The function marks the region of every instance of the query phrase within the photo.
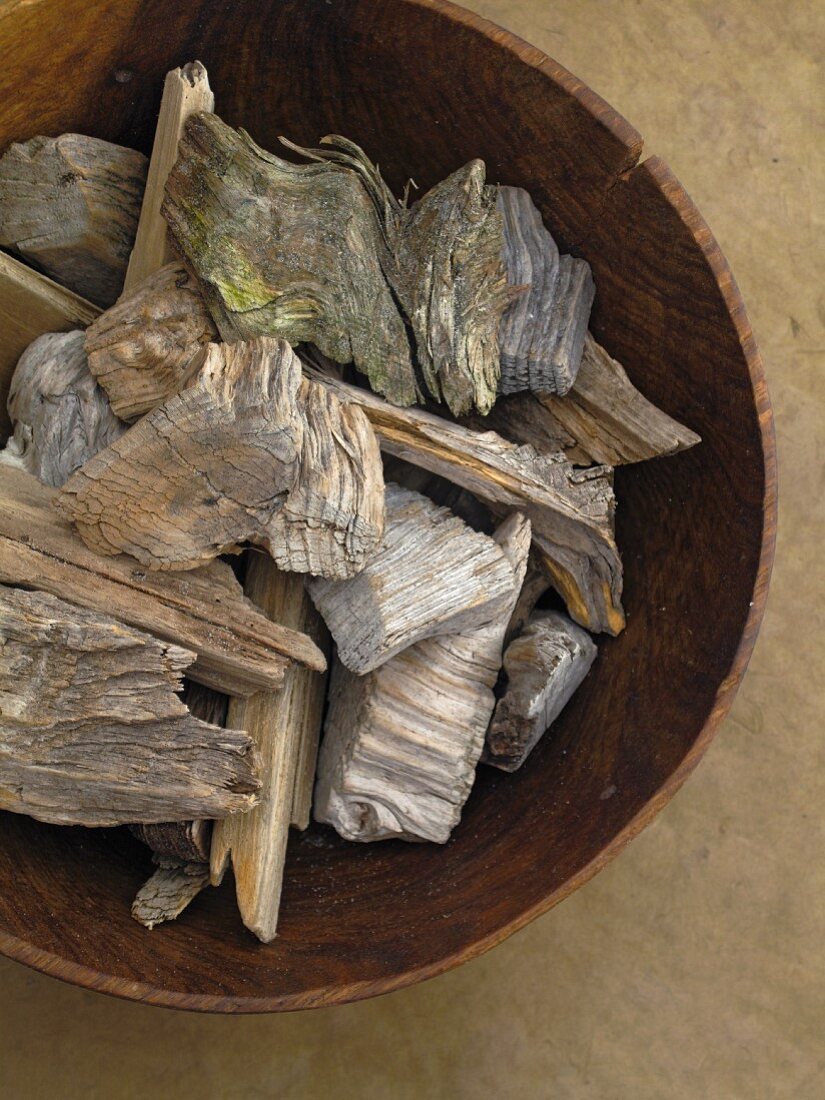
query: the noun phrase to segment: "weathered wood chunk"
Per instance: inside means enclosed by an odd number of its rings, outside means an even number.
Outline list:
[[[314,810],[315,819],[332,825],[346,840],[367,841],[394,838],[445,843],[459,819],[474,780],[475,770],[495,703],[493,688],[499,673],[504,632],[523,579],[530,547],[530,523],[517,513],[502,523],[494,536],[505,554],[512,577],[508,599],[488,622],[472,630],[428,639],[408,648],[366,676],[355,676],[339,663],[334,666],[329,705],[320,755]]]
[[[198,658],[187,675],[227,693],[246,695],[262,689],[277,690],[291,659],[320,670],[327,666],[323,654],[307,636],[270,621],[246,599],[230,567],[220,560],[185,574],[147,573],[126,556],[102,557],[91,551],[53,507],[56,493],[25,472],[10,466],[0,466],[0,583],[18,584],[48,592],[90,609],[110,614],[134,627],[194,651]]]
[[[2,588],[0,592],[0,808],[54,823],[104,826],[190,817],[218,817],[252,807],[258,787],[257,756],[251,739],[243,731],[218,729],[193,717],[177,695],[183,670],[194,660],[194,654],[127,626],[101,613],[84,610],[44,593]]]
[[[526,292],[515,297],[502,318],[499,339],[501,362],[500,392],[510,394],[526,390],[564,395],[571,389],[579,369],[595,288],[587,261],[567,255],[561,256],[528,192],[522,188],[502,186],[498,194],[498,208],[504,220],[504,261],[509,282],[514,287],[527,286]]]
[[[314,753],[311,746],[317,746],[325,696],[325,676],[297,669],[287,675],[282,690],[278,694],[261,693],[247,700],[231,700],[228,721],[249,731],[260,751],[263,788],[260,804],[249,814],[215,824],[211,854],[212,883],[218,884],[232,863],[238,907],[245,926],[264,942],[270,942],[276,934],[289,827],[292,818],[297,779],[310,782],[304,800],[310,794],[314,777]],[[325,631],[298,575],[280,573],[266,555],[254,554],[249,561],[245,592],[269,614],[297,630],[309,632],[322,643]],[[304,756],[312,756],[312,774],[298,776],[299,764]]]
[[[196,61],[170,71],[166,76],[135,241],[124,284],[124,293],[130,293],[149,276],[168,263],[176,259],[168,239],[168,226],[160,212],[166,181],[178,155],[178,145],[187,119],[194,113],[214,110],[214,96],[211,90],[206,69],[200,62]]]
[[[107,394],[113,410],[120,419],[131,421],[143,415],[186,387],[202,365],[205,345],[217,338],[217,332],[195,279],[180,262],[172,262],[147,277],[96,320],[86,332],[86,348],[92,373]]]
[[[246,344],[209,345],[201,370],[186,391],[166,401],[105,452],[96,456],[65,485],[58,502],[91,549],[103,554],[127,552],[152,569],[190,569],[248,541],[266,548],[281,568],[346,578],[359,570],[380,539],[383,527],[383,477],[377,443],[366,419],[358,410],[342,409],[337,399],[309,382],[302,385],[301,364],[285,341],[262,337]]]
[[[209,866],[199,862],[184,862],[173,859],[162,859],[158,868],[137,893],[131,908],[132,917],[150,930],[156,925],[177,918],[209,882]]]
[[[37,136],[24,143],[11,145],[0,161],[0,246],[10,248],[76,293],[103,307],[111,305],[120,294],[135,236],[146,179],[147,159],[143,154],[99,139],[71,133],[55,138]]]
[[[75,331],[67,333],[49,333],[37,338],[21,356],[11,383],[8,407],[14,426],[13,436],[0,454],[0,461],[18,465],[49,486],[59,487],[92,456],[119,438],[127,428],[113,413],[106,395],[91,374],[84,349],[84,332]]]
[[[337,644],[340,661],[359,676],[378,667],[397,653],[425,637],[474,629],[488,620],[509,600],[513,574],[501,549],[492,539],[473,531],[446,509],[440,508],[421,495],[389,483],[386,492],[386,524],[383,540],[360,574],[344,582],[313,578],[308,581],[308,591]]]
[[[536,611],[530,619],[525,631],[508,646],[503,660],[507,681],[504,693],[499,700],[487,736],[482,761],[509,772],[518,769],[584,680],[597,654],[597,646],[585,631],[557,612]]]
[[[625,625],[621,604],[622,568],[613,533],[615,502],[612,487],[612,472],[607,466],[578,470],[561,454],[540,455],[530,446],[516,446],[492,432],[478,433],[418,409],[399,409],[371,393],[324,375],[317,368],[305,363],[305,375],[326,385],[343,400],[359,405],[368,416],[382,449],[459,484],[494,507],[522,510],[532,522],[534,542],[544,564],[574,619],[594,632],[619,633]]]
[[[34,340],[45,333],[65,332],[84,327],[93,321],[100,313],[99,308],[14,258],[0,251],[0,439],[6,440],[9,427],[6,404],[10,381],[20,357]]]

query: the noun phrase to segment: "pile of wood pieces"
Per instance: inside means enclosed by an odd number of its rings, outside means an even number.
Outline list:
[[[360,147],[337,135],[310,150],[284,142],[282,159],[219,120],[204,66],[196,62],[168,74],[152,156],[71,133],[11,145],[0,164],[0,365],[12,430],[0,460],[0,808],[62,825],[129,826],[154,851],[157,870],[138,893],[132,913],[148,927],[178,915],[200,890],[232,869],[242,921],[264,942],[275,935],[289,828],[307,829],[311,815],[353,842],[388,838],[445,843],[461,817],[480,761],[509,772],[520,767],[587,675],[597,654],[592,635],[622,631],[622,565],[614,537],[613,467],[690,448],[698,437],[649,403],[588,331],[595,289],[587,262],[560,252],[526,190],[487,183],[481,160],[465,165],[416,201],[396,199]]]

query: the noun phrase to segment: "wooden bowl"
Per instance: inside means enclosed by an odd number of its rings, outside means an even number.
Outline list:
[[[573,891],[607,863],[670,799],[697,763],[728,709],[747,664],[763,612],[774,544],[776,502],[773,421],[757,351],[734,279],[708,228],[666,164],[656,156],[639,163],[642,139],[624,119],[555,62],[505,31],[443,0],[175,0],[41,0],[0,13],[0,148],[39,133],[85,132],[149,151],[164,73],[195,57],[207,64],[221,115],[270,149],[282,133],[305,145],[332,131],[360,142],[398,189],[410,174],[424,189],[474,156],[485,158],[489,180],[528,187],[561,247],[587,257],[597,282],[593,332],[650,398],[702,435],[703,444],[687,453],[617,471],[618,539],[625,563],[628,628],[617,640],[604,640],[588,681],[525,767],[512,777],[483,767],[461,823],[449,845],[347,844],[319,826],[291,839],[279,937],[261,946],[239,923],[231,885],[204,894],[179,921],[149,933],[129,918],[130,901],[149,868],[148,856],[125,831],[52,828],[12,814],[0,814],[0,949],[10,957],[79,985],[158,1005],[228,1012],[271,1011],[337,1003],[382,993],[433,976],[492,947]]]

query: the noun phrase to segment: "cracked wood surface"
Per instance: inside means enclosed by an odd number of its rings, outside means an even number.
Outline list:
[[[69,289],[100,306],[110,306],[120,294],[135,235],[146,178],[147,159],[137,151],[81,134],[67,133],[55,138],[37,136],[26,142],[12,144],[0,160],[0,244],[17,252]]]
[[[45,593],[0,587],[0,808],[54,823],[104,826],[198,816],[218,817],[254,806],[258,787],[256,750],[244,731],[216,728],[193,717],[176,693],[193,653],[134,629],[104,614],[83,609]]]
[[[157,869],[138,892],[132,904],[131,913],[133,918],[150,930],[158,924],[177,918],[209,882],[209,866],[200,862],[187,862],[171,859],[162,859]]]
[[[0,582],[24,585],[49,592],[89,608],[112,614],[133,626],[195,651],[198,657],[187,675],[209,686],[243,695],[280,686],[287,665],[292,659],[318,670],[325,667],[324,655],[309,638],[270,621],[245,600],[230,567],[221,561],[181,575],[144,572],[128,556],[101,557],[89,549],[53,507],[56,493],[19,469],[0,466]]]

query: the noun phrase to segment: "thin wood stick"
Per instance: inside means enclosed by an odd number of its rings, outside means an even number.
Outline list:
[[[235,875],[237,903],[244,923],[261,941],[270,942],[276,933],[289,826],[294,814],[296,776],[300,762],[304,772],[299,782],[306,784],[321,721],[326,677],[297,669],[287,674],[279,694],[261,693],[248,699],[231,699],[227,718],[228,726],[245,729],[257,744],[261,759],[262,797],[254,812],[237,817],[232,823],[219,823],[214,826],[211,856],[212,883],[219,884],[231,861]],[[279,572],[267,555],[257,553],[251,556],[244,592],[269,615],[284,624],[322,638],[319,617],[307,595],[300,576]],[[305,807],[309,796],[304,787],[298,800]]]
[[[0,252],[0,440],[5,441],[9,434],[10,426],[6,405],[12,375],[21,355],[33,340],[46,332],[66,332],[87,326],[98,317],[101,311],[98,307],[4,253]]]
[[[127,293],[145,278],[176,258],[168,239],[166,222],[160,212],[167,177],[177,158],[178,144],[186,121],[192,113],[214,110],[214,96],[210,88],[205,67],[197,61],[171,71],[166,76],[157,126],[137,233],[122,292]]]

